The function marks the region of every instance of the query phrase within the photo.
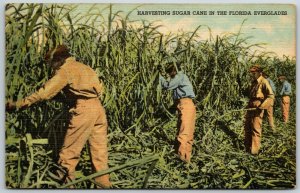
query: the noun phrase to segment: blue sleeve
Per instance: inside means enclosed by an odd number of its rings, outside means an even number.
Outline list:
[[[163,89],[165,89],[165,85],[167,85],[167,81],[166,80],[163,76],[159,74],[159,79],[160,85],[161,85]]]
[[[283,86],[281,90],[280,95],[283,95],[284,91],[284,87],[286,86]]]
[[[183,74],[178,73],[176,76],[169,81],[168,81],[163,77],[160,75],[159,79],[162,87],[163,87],[163,89],[171,90],[175,89],[179,86],[182,79]]]
[[[280,93],[280,95],[290,95],[291,93],[291,84],[290,84],[286,82],[285,82],[282,89]]]
[[[271,80],[270,79],[270,84],[275,95],[276,91],[276,87],[273,81]]]
[[[286,84],[285,94],[290,95],[291,93],[291,84],[286,83],[288,84]]]

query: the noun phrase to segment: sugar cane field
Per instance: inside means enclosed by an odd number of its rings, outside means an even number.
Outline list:
[[[23,98],[34,92],[51,77],[51,71],[44,62],[43,58],[48,49],[58,44],[67,43],[76,59],[92,67],[97,73],[105,86],[105,92],[101,99],[106,111],[109,125],[108,129],[109,169],[103,173],[110,173],[113,188],[120,189],[245,189],[285,189],[295,188],[296,182],[296,58],[287,56],[280,58],[271,52],[260,51],[261,43],[249,44],[249,38],[243,35],[243,22],[239,31],[217,36],[211,35],[207,40],[199,40],[199,29],[212,30],[207,26],[199,26],[192,31],[175,34],[162,34],[158,30],[161,26],[144,20],[139,27],[130,25],[130,13],[124,17],[112,11],[112,5],[107,5],[108,14],[72,14],[77,6],[60,4],[7,4],[5,12],[5,41],[6,55],[5,78],[6,82],[5,93],[6,100],[11,99],[15,100]],[[5,173],[7,188],[64,188],[68,187],[58,183],[51,172],[56,166],[58,153],[63,141],[67,117],[67,110],[63,103],[50,100],[41,102],[23,110],[6,113],[5,131],[6,145]],[[280,96],[276,97],[274,109],[276,132],[272,131],[265,116],[263,122],[262,146],[259,154],[254,156],[246,152],[243,144],[245,108],[248,100],[245,91],[250,85],[249,67],[256,63],[261,64],[279,89],[281,85],[277,78],[279,74],[285,74],[292,86],[290,121],[285,125],[281,119]],[[195,101],[197,112],[196,126],[191,163],[187,164],[178,159],[174,146],[176,135],[177,116],[173,106],[172,93],[161,89],[158,83],[158,65],[164,65],[168,57],[174,55],[181,61],[183,70],[191,80],[196,96]],[[91,177],[92,173],[88,147],[86,145],[81,154],[80,161],[77,167],[75,188],[91,189],[96,187]],[[172,52],[168,49],[175,40],[177,45]]]

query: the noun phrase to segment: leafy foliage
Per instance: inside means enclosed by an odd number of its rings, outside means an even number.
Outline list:
[[[6,98],[18,100],[33,92],[51,77],[51,72],[43,62],[43,56],[50,47],[63,43],[68,45],[77,59],[95,69],[106,86],[106,92],[102,99],[107,112],[109,124],[109,164],[112,168],[157,154],[161,157],[155,165],[149,163],[132,167],[127,167],[111,172],[111,178],[115,188],[190,188],[261,189],[270,188],[274,189],[293,188],[296,182],[296,162],[295,93],[292,97],[291,118],[289,124],[283,125],[281,121],[280,102],[278,98],[275,108],[275,116],[277,133],[272,133],[265,119],[263,127],[262,150],[260,154],[254,157],[244,152],[243,141],[243,123],[244,111],[238,111],[246,105],[247,99],[244,93],[249,83],[248,70],[250,65],[258,62],[268,71],[271,79],[276,80],[278,75],[282,73],[287,74],[295,92],[296,58],[285,57],[281,59],[269,53],[258,52],[255,48],[261,44],[250,45],[242,33],[242,26],[240,32],[214,37],[200,41],[198,29],[205,26],[200,26],[193,32],[165,35],[158,32],[159,27],[153,23],[144,22],[137,28],[130,25],[130,14],[123,18],[118,13],[112,13],[112,5],[107,5],[108,16],[104,16],[99,12],[85,15],[73,13],[77,6],[56,4],[6,4]],[[60,186],[52,177],[50,172],[54,165],[65,131],[66,110],[61,103],[45,101],[24,110],[6,114],[6,184],[8,188],[51,188]],[[174,143],[176,135],[176,116],[171,110],[172,101],[170,93],[162,92],[157,82],[158,76],[157,65],[165,63],[170,56],[182,62],[182,68],[191,80],[196,93],[197,119],[192,162],[186,165],[178,159],[174,150]],[[78,178],[91,174],[91,167],[87,148],[84,148],[78,168]],[[29,148],[28,133],[35,139],[48,139],[48,144],[35,144]],[[92,181],[83,181],[77,184],[75,188],[94,188]],[[178,43],[173,53],[168,48],[175,39]],[[122,24],[115,26],[116,21]],[[279,88],[280,83],[275,81]]]

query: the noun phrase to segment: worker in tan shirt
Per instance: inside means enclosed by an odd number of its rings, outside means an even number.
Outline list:
[[[267,80],[268,80],[269,83],[272,89],[274,95],[274,99],[273,102],[268,109],[266,109],[267,118],[269,123],[269,125],[274,133],[275,131],[276,133],[276,128],[275,128],[273,112],[274,112],[274,106],[275,98],[276,88],[274,83],[270,78],[268,75],[268,73],[264,72],[263,71],[262,76]]]
[[[246,114],[245,121],[245,140],[244,140],[246,151],[254,155],[259,153],[260,148],[261,144],[262,128],[262,122],[264,111],[264,109],[268,109],[273,103],[274,98],[274,94],[270,85],[267,79],[262,76],[262,68],[258,65],[253,65],[249,71],[253,80],[251,86],[250,85],[249,102],[247,108],[249,109]]]
[[[76,61],[72,56],[71,58],[67,46],[61,45],[49,51],[44,58],[50,66],[54,69],[55,75],[45,83],[45,85],[36,92],[27,97],[16,102],[8,101],[5,107],[10,110],[17,108],[23,108],[28,107],[40,101],[50,99],[56,95],[61,91],[65,93],[67,101],[66,102],[73,104],[69,110],[70,118],[62,149],[59,154],[59,165],[63,167],[66,171],[66,175],[61,180],[65,183],[75,179],[75,168],[79,161],[81,151],[87,141],[90,148],[92,164],[96,171],[108,169],[107,131],[107,122],[105,110],[100,102],[99,97],[103,91],[103,86],[94,70],[88,66]],[[108,174],[96,178],[95,180],[100,188],[110,188],[111,185]]]

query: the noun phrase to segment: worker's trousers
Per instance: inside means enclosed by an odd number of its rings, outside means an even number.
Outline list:
[[[275,129],[274,120],[274,114],[273,116],[274,110],[274,100],[273,102],[269,108],[267,110],[266,108],[268,122],[270,127],[271,127],[273,131],[277,130]]]
[[[289,119],[289,115],[290,103],[290,96],[283,96],[281,102],[282,115],[283,119],[284,122],[287,123]]]
[[[196,118],[196,109],[192,99],[188,98],[184,98],[179,100],[177,105],[178,113],[178,132],[177,139],[179,144],[178,145],[178,154],[181,160],[188,162],[190,162],[192,152],[192,148],[194,137],[195,124]]]
[[[262,122],[263,118],[264,110],[258,109],[254,110],[251,110],[247,111],[245,119],[244,127],[245,129],[245,135],[244,142],[246,150],[247,151],[252,154],[258,154],[259,151],[261,146],[262,128]]]
[[[103,170],[108,169],[107,131],[107,121],[105,111],[98,98],[94,98],[92,99],[79,99],[74,107],[70,109],[71,116],[66,134],[64,139],[64,143],[62,148],[59,154],[59,164],[67,170],[68,174],[68,179],[74,180],[75,176],[75,168],[79,161],[81,152],[87,141],[88,143],[92,165],[96,172]],[[109,179],[109,175],[108,174],[95,178],[95,181],[105,188],[109,188],[111,185]]]

